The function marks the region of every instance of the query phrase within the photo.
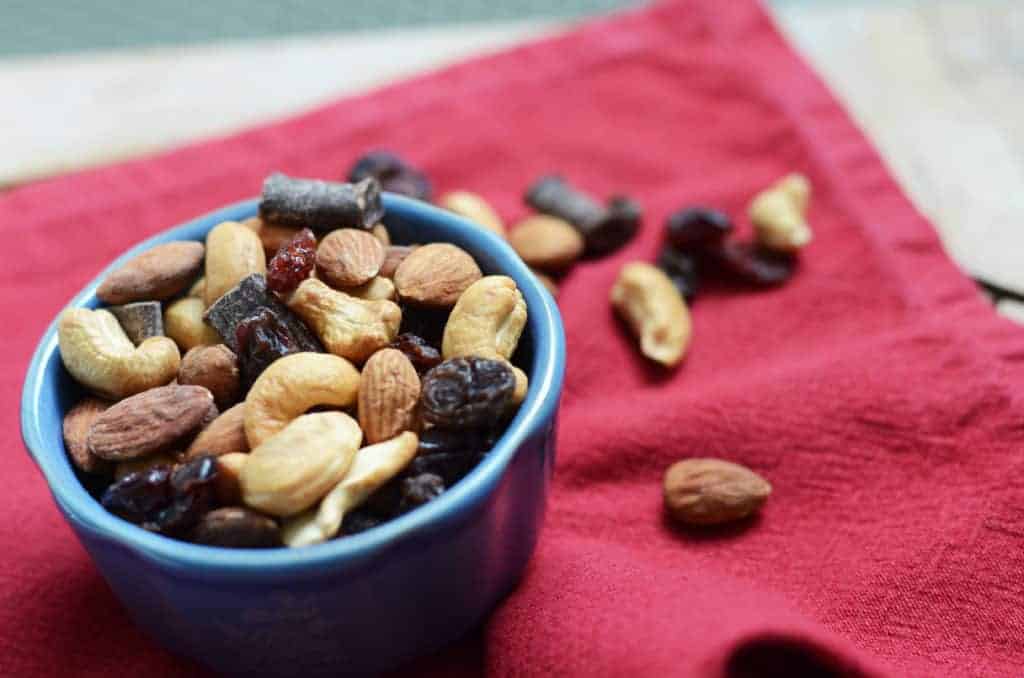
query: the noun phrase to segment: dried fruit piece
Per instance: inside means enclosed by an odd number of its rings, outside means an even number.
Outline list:
[[[385,246],[369,232],[353,229],[339,229],[328,234],[323,238],[316,252],[316,267],[318,277],[333,287],[340,288],[358,286],[368,282],[377,275],[384,260]]]
[[[141,344],[145,339],[164,335],[164,329],[161,304],[155,301],[145,301],[116,306],[111,306],[107,308],[117,319],[128,338],[136,345]]]
[[[454,454],[462,456],[471,456],[488,451],[492,448],[500,434],[496,429],[454,430],[449,430],[437,428],[430,428],[422,433],[419,441],[418,458],[443,454]]]
[[[434,474],[442,478],[446,485],[450,487],[467,475],[479,462],[484,457],[482,452],[457,452],[453,453],[439,453],[426,456],[417,456],[409,466],[407,473],[411,476],[426,473]]]
[[[349,184],[308,179],[292,178],[280,173],[274,173],[265,178],[259,209],[259,214],[265,225],[287,226],[295,228],[307,227],[317,232],[329,231],[340,228],[354,228],[369,229],[380,220],[384,212],[380,196],[380,183],[372,178]]]
[[[178,462],[177,454],[173,451],[170,452],[160,453],[134,459],[117,462],[114,468],[114,480],[118,481],[131,474],[148,470],[157,466],[167,466],[173,469]]]
[[[689,313],[681,294],[665,273],[650,264],[639,262],[632,262],[623,267],[610,293],[611,304],[627,323],[640,342],[641,354],[667,367],[675,366],[681,361],[690,343],[692,329]]]
[[[493,208],[482,196],[466,191],[454,191],[446,194],[440,198],[438,202],[439,206],[464,217],[503,238],[506,234],[504,223],[501,218]]]
[[[440,351],[420,336],[410,333],[402,333],[392,342],[391,347],[401,351],[410,361],[418,373],[422,374],[442,362],[442,357]]]
[[[761,287],[770,287],[782,284],[792,277],[797,265],[797,258],[792,255],[767,249],[752,243],[743,243],[732,241],[726,241],[719,247],[708,250],[703,270],[713,273],[719,273],[735,280]]]
[[[241,322],[236,328],[236,342],[239,348],[240,380],[242,392],[247,392],[263,371],[279,358],[297,353],[303,352],[298,340],[293,334],[291,327],[280,320],[277,314],[267,308],[263,308],[255,315]]]
[[[670,279],[687,301],[695,297],[699,286],[696,260],[692,256],[676,249],[672,246],[666,246],[660,252],[656,264]]]
[[[237,222],[228,221],[215,226],[207,235],[206,243],[204,299],[208,307],[250,275],[255,274],[263,275],[266,271],[266,261],[262,243],[259,238],[252,230]]]
[[[667,239],[678,252],[691,252],[719,245],[733,232],[733,225],[727,214],[704,207],[691,207],[672,213],[666,220]]]
[[[432,190],[431,184],[424,173],[410,165],[396,154],[385,150],[374,150],[366,153],[358,159],[349,172],[348,181],[355,182],[371,177],[379,181],[383,190],[404,195],[429,202],[431,198]]]
[[[112,484],[106,489],[101,497],[101,503],[106,510],[132,523],[139,524],[151,521],[157,512],[169,503],[172,495],[170,484],[171,466],[158,466],[147,470],[131,474]]]
[[[450,309],[429,309],[406,305],[402,307],[402,318],[400,328],[400,333],[417,335],[433,346],[440,347],[442,342],[443,334],[450,315]]]
[[[267,267],[267,286],[271,291],[281,294],[287,294],[296,288],[301,281],[307,278],[316,264],[317,241],[312,231],[307,228],[301,230],[279,248],[273,256]]]
[[[222,296],[217,302],[206,311],[204,319],[215,328],[226,345],[237,355],[239,351],[237,340],[237,329],[239,324],[266,309],[274,313],[278,322],[288,327],[289,334],[295,341],[302,351],[321,352],[323,347],[308,327],[273,294],[267,292],[265,276],[253,274],[240,282],[238,286]]]
[[[216,507],[216,480],[218,473],[218,464],[213,456],[204,456],[186,462],[174,469],[170,476],[171,502],[152,517],[152,522],[159,531],[174,536],[181,536],[193,528],[199,521],[202,516]]]
[[[240,377],[237,356],[223,343],[211,346],[199,346],[188,351],[182,360],[178,374],[178,383],[182,385],[191,385],[202,386],[210,391],[218,408],[223,411],[235,404],[240,396]]]
[[[399,266],[404,260],[417,246],[413,245],[409,246],[401,245],[391,245],[386,247],[385,256],[380,268],[379,275],[388,278],[393,278],[395,273]]]
[[[664,502],[667,513],[675,520],[686,525],[713,525],[742,519],[759,509],[770,495],[772,487],[765,479],[743,466],[718,459],[688,459],[676,463],[669,467],[664,478]]]
[[[63,424],[63,435],[65,448],[70,459],[77,468],[86,473],[99,473],[109,471],[110,467],[108,462],[93,454],[89,449],[87,443],[88,434],[93,424],[102,412],[109,408],[110,403],[93,397],[86,397],[73,406],[64,417]]]
[[[233,406],[222,413],[201,431],[189,446],[185,454],[185,459],[191,459],[205,455],[218,456],[238,452],[248,452],[250,448],[244,429],[245,402]]]
[[[174,340],[182,352],[186,352],[198,346],[208,346],[219,344],[221,339],[217,331],[204,321],[204,313],[206,306],[203,300],[193,297],[184,297],[168,305],[164,313],[163,323],[167,336]]]
[[[239,507],[227,507],[214,510],[204,515],[192,533],[191,540],[196,543],[211,546],[234,548],[270,548],[282,546],[280,530],[275,521],[258,513]]]
[[[398,294],[403,301],[415,305],[436,308],[451,308],[467,288],[483,276],[472,256],[457,246],[447,243],[431,243],[417,248],[406,257],[394,274],[394,281]]]
[[[424,420],[440,428],[453,429],[470,429],[491,426],[503,417],[515,387],[515,377],[510,367],[504,361],[473,357],[448,359],[423,376],[421,399],[422,415]]]
[[[363,367],[358,396],[358,410],[359,422],[367,442],[372,444],[393,438],[404,431],[412,430],[415,425],[416,408],[420,394],[420,380],[411,362],[401,351],[391,348],[385,348],[374,353]]]
[[[401,489],[402,496],[399,511],[406,512],[423,505],[441,495],[446,489],[443,479],[439,476],[431,473],[423,473],[402,480]]]
[[[108,304],[125,304],[137,301],[148,301],[169,299],[183,291],[197,275],[202,264],[205,248],[201,242],[180,241],[158,245],[135,257],[119,268],[107,275],[96,291],[97,298]]]
[[[534,215],[519,223],[510,234],[509,243],[521,258],[531,267],[547,271],[561,271],[571,266],[583,253],[585,245],[584,240],[577,229],[562,219],[546,215]]]

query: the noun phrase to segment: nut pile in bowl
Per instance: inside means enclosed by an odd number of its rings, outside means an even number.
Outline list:
[[[204,242],[176,242],[153,247],[107,275],[96,292],[103,309],[65,309],[58,321],[59,352],[68,371],[88,394],[64,416],[64,440],[70,459],[108,511],[143,528],[179,539],[221,547],[306,546],[369,529],[434,499],[468,473],[496,443],[527,393],[528,378],[513,362],[528,315],[524,299],[511,277],[483,274],[471,254],[448,242],[392,244],[382,220],[381,184],[401,180],[403,191],[429,190],[429,183],[388,175],[369,155],[352,183],[334,183],[272,174],[264,183],[258,218],[214,226]]]

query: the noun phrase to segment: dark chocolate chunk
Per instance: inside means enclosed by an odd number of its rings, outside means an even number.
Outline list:
[[[237,355],[239,351],[237,336],[238,326],[244,321],[256,315],[265,308],[273,312],[279,322],[287,326],[290,333],[301,351],[323,352],[322,345],[305,323],[272,294],[268,292],[265,277],[254,273],[244,279],[235,287],[220,297],[204,314],[204,318],[220,335],[224,342]]]
[[[384,213],[380,193],[380,183],[372,177],[352,184],[289,177],[280,173],[273,173],[264,181],[259,210],[260,219],[269,224],[298,228],[309,228],[315,231],[323,232],[343,228],[356,228],[369,229],[380,220]]]
[[[145,301],[113,306],[107,308],[117,319],[130,340],[137,345],[149,338],[164,335],[161,304],[156,301]]]

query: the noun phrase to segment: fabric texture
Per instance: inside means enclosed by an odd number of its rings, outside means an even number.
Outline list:
[[[0,227],[7,245],[0,296],[8,332],[2,370],[4,407],[0,541],[0,676],[204,675],[203,669],[167,653],[135,629],[61,518],[18,438],[18,398],[25,367],[40,334],[65,302],[107,262],[140,239],[224,204],[254,195],[269,171],[339,179],[357,154],[373,146],[397,150],[425,169],[441,191],[463,187],[484,194],[511,223],[527,213],[520,194],[537,175],[556,170],[600,197],[622,190],[643,201],[647,221],[638,239],[612,257],[578,265],[559,295],[569,352],[553,490],[541,543],[521,584],[474,637],[409,669],[410,674],[748,677],[759,676],[1020,676],[1024,667],[1024,479],[1024,331],[999,317],[948,259],[930,225],[908,202],[876,154],[821,82],[782,39],[762,9],[750,0],[669,3],[593,22],[561,36],[451,68],[249,132],[141,160],[35,184],[0,196]],[[734,215],[748,236],[745,207],[752,194],[793,169],[806,173],[814,188],[809,217],[816,235],[791,283],[765,293],[710,285],[693,305],[694,342],[682,368],[668,375],[643,362],[609,308],[607,293],[623,262],[655,258],[665,215],[682,206],[709,203]],[[760,517],[731,529],[690,532],[674,529],[661,515],[661,476],[671,462],[690,456],[717,456],[745,464],[770,479],[775,489]]]

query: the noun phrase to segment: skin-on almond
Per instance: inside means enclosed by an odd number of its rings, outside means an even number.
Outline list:
[[[493,208],[483,197],[468,191],[453,191],[442,196],[438,202],[440,206],[450,211],[465,217],[480,226],[504,238],[506,235],[504,223],[501,218]]]
[[[688,525],[712,525],[740,520],[758,510],[764,503],[772,491],[771,485],[762,477],[741,465],[717,459],[687,459],[673,464],[666,472],[664,479],[664,505],[669,516],[675,521]]]
[[[397,349],[387,348],[378,351],[371,356],[362,370],[358,398],[358,416],[366,441],[371,444],[389,439],[404,431],[413,430],[415,425],[415,412],[420,394],[420,381],[416,370],[406,355]]]
[[[316,269],[319,278],[335,288],[353,287],[365,284],[378,274],[385,257],[385,247],[381,241],[368,232],[355,229],[338,229],[325,236],[318,247],[316,257]]]
[[[218,456],[234,452],[248,452],[250,448],[244,429],[245,402],[236,405],[226,410],[201,431],[188,448],[185,455],[186,460],[192,459],[204,455]]]
[[[417,306],[436,308],[447,308],[455,305],[461,295],[468,287],[481,278],[482,274],[473,257],[457,246],[446,243],[431,243],[417,248],[406,257],[394,274],[394,281],[398,294],[402,300]]]
[[[217,407],[223,411],[238,401],[240,394],[239,369],[236,355],[223,343],[212,346],[198,346],[188,351],[182,360],[178,374],[178,383],[184,385],[195,385],[205,387],[213,394]]]
[[[84,472],[93,473],[109,470],[109,463],[90,452],[87,445],[88,432],[99,415],[109,407],[111,403],[92,397],[86,397],[70,409],[65,416],[63,422],[63,434],[66,451],[74,465]]]
[[[578,230],[563,220],[547,215],[536,215],[523,220],[509,235],[509,242],[525,263],[534,268],[546,271],[562,271],[569,267],[583,254],[585,243]]]
[[[415,245],[410,246],[400,245],[391,245],[386,248],[385,258],[380,268],[379,275],[386,278],[393,278],[396,271],[399,266],[405,259],[416,247]]]
[[[181,241],[157,246],[137,256],[107,276],[97,290],[97,297],[106,304],[118,305],[138,301],[165,300],[185,290],[198,274],[203,262],[205,248],[201,242]]]
[[[215,409],[212,395],[206,388],[173,384],[148,390],[121,401],[102,412],[93,424],[88,435],[87,442],[90,452],[104,459],[119,461],[141,457],[171,450],[185,438],[201,427]]]

